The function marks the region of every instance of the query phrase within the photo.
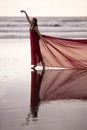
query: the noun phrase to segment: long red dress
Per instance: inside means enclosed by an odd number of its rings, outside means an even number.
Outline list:
[[[38,64],[43,58],[43,60],[45,64],[45,66],[51,67],[55,67],[70,68],[74,68],[87,69],[87,39],[82,39],[84,40],[78,39],[79,40],[75,39],[67,39],[51,37],[51,36],[42,35],[45,40],[44,41],[41,39],[36,31],[32,29],[30,29],[30,33],[31,47],[31,64],[34,65]]]
[[[34,29],[30,29],[30,35],[31,49],[31,65],[37,65],[37,63],[39,63],[42,59],[41,53],[40,50],[39,42],[40,38],[38,34]]]

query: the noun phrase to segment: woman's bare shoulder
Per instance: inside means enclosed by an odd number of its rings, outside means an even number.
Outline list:
[[[36,25],[35,28],[32,24],[30,27],[30,29],[35,30],[36,30],[37,32],[38,28]]]

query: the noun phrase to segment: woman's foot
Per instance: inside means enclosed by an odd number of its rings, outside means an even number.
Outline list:
[[[32,68],[31,66],[31,69],[34,69],[34,71],[36,66],[35,64]]]

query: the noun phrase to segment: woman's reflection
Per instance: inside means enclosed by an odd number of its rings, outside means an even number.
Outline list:
[[[33,118],[33,120],[37,119],[40,102],[49,101],[58,100],[62,99],[62,100],[66,99],[68,100],[72,99],[85,100],[87,99],[87,70],[81,70],[70,69],[66,70],[46,70],[44,74],[44,71],[36,71],[36,70],[31,72],[31,92],[30,107],[31,113],[29,114],[28,115],[26,119],[26,120],[28,124],[30,116],[34,117]]]
[[[27,116],[25,125],[28,125],[29,123],[30,118],[32,115],[33,120],[36,121],[37,120],[39,107],[40,101],[40,96],[39,96],[41,84],[43,78],[44,72],[45,74],[44,70],[40,71],[40,74],[39,72],[38,74],[39,71],[35,70],[33,71],[31,71],[31,91],[30,106],[30,112]]]
[[[31,103],[30,108],[31,106],[31,112],[33,117],[37,117],[38,110],[40,101],[40,97],[39,96],[41,84],[43,78],[44,72],[43,70],[40,75],[38,72],[37,74],[37,70],[33,71],[31,73]]]

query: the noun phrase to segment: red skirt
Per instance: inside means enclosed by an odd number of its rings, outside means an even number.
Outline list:
[[[30,29],[30,35],[31,49],[31,65],[37,65],[42,59],[41,53],[40,50],[39,42],[40,38],[36,31],[32,29]]]

